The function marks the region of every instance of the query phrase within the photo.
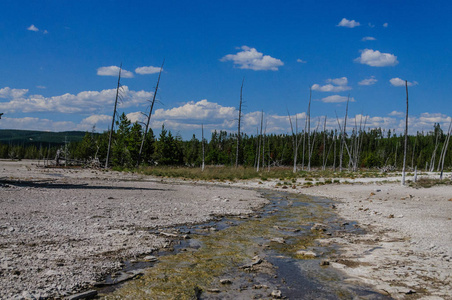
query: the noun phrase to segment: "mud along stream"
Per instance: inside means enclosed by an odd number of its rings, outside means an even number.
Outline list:
[[[246,217],[223,217],[206,224],[159,229],[160,233],[172,238],[172,248],[168,251],[161,251],[147,258],[148,262],[127,262],[124,270],[116,275],[133,274],[141,274],[133,279],[121,284],[109,285],[98,289],[100,297],[107,299],[265,299],[277,298],[300,299],[351,299],[358,296],[368,299],[386,299],[384,295],[377,294],[367,287],[354,285],[345,281],[343,276],[328,265],[328,261],[337,256],[337,248],[322,242],[329,236],[339,236],[346,231],[361,231],[356,225],[340,219],[335,215],[330,199],[312,198],[300,195],[264,191],[263,195],[271,201],[261,211]],[[107,285],[117,280],[114,275],[106,280]]]

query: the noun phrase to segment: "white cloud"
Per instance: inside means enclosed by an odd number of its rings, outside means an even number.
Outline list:
[[[362,51],[360,57],[357,58],[353,61],[357,62],[371,66],[376,67],[394,66],[398,64],[397,58],[398,57],[394,55],[389,53],[381,53],[381,52],[377,50],[375,51],[371,49],[366,49]]]
[[[39,85],[37,86],[35,87],[41,89],[46,89],[46,86]]]
[[[348,84],[348,80],[347,77],[340,77],[342,78],[331,79],[327,79],[327,82],[335,84],[335,85],[344,86]]]
[[[32,24],[33,25],[31,25],[26,29],[30,31],[38,32],[39,30],[36,26]]]
[[[312,90],[316,91],[327,92],[339,92],[346,91],[351,89],[351,87],[347,86],[348,81],[347,77],[343,77],[339,78],[333,79],[328,79],[325,81],[329,84],[323,85],[316,84],[312,85]]]
[[[233,61],[234,65],[238,65],[242,69],[251,69],[257,71],[264,70],[268,70],[277,71],[279,66],[280,67],[285,64],[279,59],[277,59],[259,52],[254,48],[252,48],[245,46],[240,47],[244,51],[241,51],[236,54],[228,54],[219,60],[223,62],[228,61]]]
[[[116,94],[116,89],[111,89],[99,91],[84,91],[75,95],[67,93],[63,95],[49,97],[45,97],[41,95],[27,95],[28,89],[12,89],[5,87],[0,90],[0,97],[10,100],[6,102],[0,102],[0,112],[21,112],[25,113],[34,112],[48,112],[71,113],[94,113],[112,109]],[[128,86],[123,86],[121,90],[123,101],[120,105],[124,107],[139,106],[147,103],[147,100],[152,98],[153,93],[142,90],[138,91],[129,90]]]
[[[398,87],[405,86],[405,80],[403,80],[399,78],[393,78],[389,80],[392,86]],[[413,86],[418,84],[418,82],[414,81],[412,82],[408,82],[407,85],[409,86]]]
[[[370,86],[370,85],[374,85],[378,80],[373,76],[369,77],[371,78],[363,79],[362,81],[358,82],[359,85]]]
[[[102,76],[113,76],[117,77],[119,73],[120,68],[116,66],[110,66],[106,67],[101,67],[97,69],[97,75]],[[133,73],[124,69],[122,69],[121,72],[121,77],[124,78],[132,78],[134,77]]]
[[[93,127],[94,126],[97,128],[106,129],[110,127],[111,126],[112,116],[104,115],[92,115],[86,118],[85,118],[76,126],[76,130],[90,131]]]
[[[347,102],[348,97],[337,95],[333,95],[321,99],[322,102],[327,103],[338,103]],[[349,101],[351,102],[355,102],[355,100],[354,98],[350,98]]]
[[[368,25],[370,28],[374,28],[375,26],[375,25],[369,22]]]
[[[376,38],[369,36],[365,36],[367,37],[363,37],[362,40],[363,41],[375,41],[376,39]]]
[[[297,62],[300,63],[307,63],[307,62],[301,59],[297,59]]]
[[[143,75],[148,74],[152,74],[161,72],[160,71],[160,67],[149,66],[145,66],[143,67],[139,67],[135,69],[135,73]]]
[[[383,27],[387,28],[388,27],[388,23],[384,23],[383,26]]]
[[[339,23],[337,26],[340,27],[354,28],[355,27],[360,26],[360,23],[355,21],[356,20],[349,20],[345,18],[343,18]]]
[[[396,116],[400,117],[405,115],[405,113],[397,111],[393,111],[387,115],[392,116]]]
[[[30,90],[26,89],[12,89],[8,87],[7,87],[0,89],[0,98],[7,98],[5,99],[14,98],[19,98],[24,96]]]

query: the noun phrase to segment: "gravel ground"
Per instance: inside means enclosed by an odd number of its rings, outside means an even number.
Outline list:
[[[0,191],[0,299],[54,298],[72,294],[85,289],[120,267],[123,260],[151,253],[155,250],[169,245],[169,240],[163,236],[149,233],[149,229],[192,223],[204,222],[217,215],[246,214],[268,202],[255,191],[224,187],[151,181],[132,174],[84,170],[41,169],[26,162],[15,163],[2,161],[0,165],[2,172]]]
[[[447,186],[417,189],[403,187],[399,184],[386,184],[369,184],[341,185],[314,187],[304,191],[312,195],[323,196],[338,200],[337,211],[345,220],[356,220],[368,233],[364,235],[349,235],[333,238],[324,242],[339,245],[343,251],[337,262],[332,265],[348,274],[354,280],[373,285],[376,289],[385,292],[398,299],[452,299],[452,187]]]

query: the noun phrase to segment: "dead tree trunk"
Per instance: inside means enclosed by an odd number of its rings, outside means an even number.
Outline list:
[[[261,122],[259,138],[258,153],[257,163],[257,167],[256,171],[259,172],[260,165],[260,161],[261,147],[262,139],[263,121],[263,111],[262,109],[261,116]]]
[[[307,124],[308,128],[307,132],[308,136],[308,171],[312,170],[311,169],[311,154],[312,154],[311,150],[310,141],[310,137],[311,133],[310,132],[310,111],[312,92],[312,87],[310,87],[310,94],[308,107],[307,120]]]
[[[402,185],[405,185],[406,159],[407,152],[408,138],[408,83],[409,82],[405,81],[406,89],[406,117],[405,132],[404,151],[403,165],[402,176]]]
[[[340,154],[339,171],[342,172],[343,154],[344,148],[344,144],[346,143],[345,139],[346,131],[346,125],[348,114],[349,96],[348,96],[346,108],[346,112],[344,120],[344,124],[341,136]]]
[[[204,136],[203,123],[202,126],[202,163],[201,170],[204,171],[205,165],[205,149],[204,140]]]
[[[298,139],[298,122],[297,117],[295,114],[296,120],[296,126],[295,133],[293,127],[293,126],[289,112],[288,110],[288,115],[291,128],[292,136],[293,149],[294,153],[294,158],[293,173],[296,173],[297,171],[297,162],[298,150],[300,145],[301,137],[299,141]]]
[[[121,63],[119,71],[115,100],[114,109],[111,126],[107,151],[107,155],[106,159],[105,168],[108,169],[109,165],[110,152],[111,148],[112,136],[114,129],[114,124],[116,113],[117,104],[119,96],[120,82],[122,66],[122,63]]]
[[[141,144],[138,157],[137,166],[138,167],[141,161],[142,152],[148,131],[151,117],[156,98],[157,93],[162,71],[163,69],[164,61],[164,59],[160,69],[160,70],[157,83],[155,89],[154,93],[149,112],[147,116],[147,120],[144,133],[143,135]]]
[[[323,152],[322,169],[325,170],[325,168],[326,162],[325,164],[326,158],[326,126],[327,116],[325,116],[323,130]]]
[[[239,159],[240,139],[241,137],[240,134],[241,116],[242,115],[241,110],[242,112],[242,94],[243,90],[244,78],[242,81],[240,93],[240,101],[239,108],[238,127],[237,142],[236,155],[236,159],[235,166],[237,169],[238,165]]]
[[[446,140],[443,146],[442,153],[440,157],[441,171],[440,176],[440,180],[444,179],[443,178],[443,174],[445,158],[447,151],[450,139],[452,127],[452,120],[451,120],[448,131],[448,136],[447,134]]]

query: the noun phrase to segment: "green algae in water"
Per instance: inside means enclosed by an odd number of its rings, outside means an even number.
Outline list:
[[[249,263],[255,255],[265,257],[265,252],[272,251],[292,258],[303,259],[295,254],[299,249],[305,249],[314,245],[314,241],[322,235],[322,231],[310,231],[312,223],[320,222],[334,215],[323,204],[316,203],[305,197],[292,195],[294,202],[281,199],[278,205],[279,211],[274,214],[263,214],[262,218],[257,218],[241,221],[236,225],[205,235],[191,235],[203,245],[198,249],[189,248],[174,255],[161,256],[158,263],[151,268],[139,279],[127,282],[111,294],[105,295],[105,299],[197,299],[201,292],[219,288],[219,279],[224,275],[241,273],[240,267]],[[285,243],[271,242],[275,238],[283,239]]]

